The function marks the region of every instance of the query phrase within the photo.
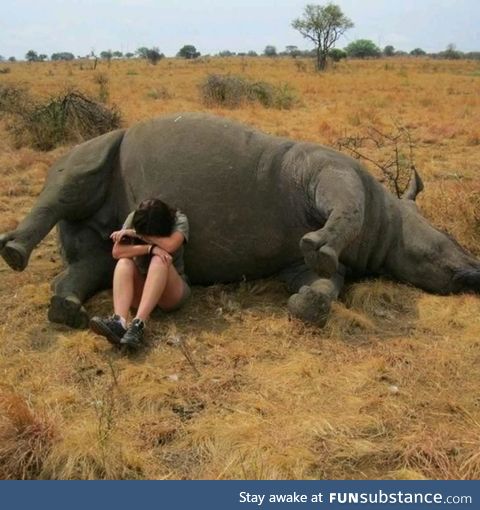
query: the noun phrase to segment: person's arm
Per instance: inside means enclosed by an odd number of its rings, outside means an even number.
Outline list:
[[[151,245],[147,244],[138,245],[124,244],[118,241],[113,244],[112,253],[113,258],[117,259],[124,258],[132,258],[134,257],[148,255],[151,249]]]
[[[183,233],[179,231],[174,231],[171,235],[167,237],[151,236],[144,236],[142,237],[147,243],[155,245],[161,248],[167,252],[171,254],[178,250],[181,247],[185,240],[185,237]]]
[[[135,245],[121,244],[120,242],[116,242],[113,247],[112,251],[112,255],[115,259],[126,258],[131,258],[139,256],[149,255],[150,254],[159,256],[163,261],[167,263],[171,263],[172,259],[171,255],[165,250],[159,247],[152,244],[140,245]]]

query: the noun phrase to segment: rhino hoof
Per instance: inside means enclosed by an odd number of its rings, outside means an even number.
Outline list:
[[[88,315],[85,309],[77,298],[73,296],[64,297],[55,295],[51,299],[50,306],[48,312],[48,319],[52,322],[63,324],[76,329],[85,329],[88,327],[89,319]]]
[[[315,293],[309,286],[302,286],[298,293],[291,295],[288,301],[288,309],[293,316],[306,322],[314,324],[320,327],[324,326],[327,320],[330,311],[331,299],[327,296],[321,293]]]
[[[1,251],[2,256],[6,262],[13,270],[18,271],[23,271],[26,267],[28,263],[28,257],[26,249],[21,244],[16,241],[8,241]]]

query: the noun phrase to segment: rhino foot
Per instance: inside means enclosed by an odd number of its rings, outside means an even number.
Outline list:
[[[6,262],[13,270],[18,271],[23,271],[26,267],[28,263],[28,256],[27,251],[23,245],[18,242],[13,240],[8,240],[4,245],[0,253]],[[0,242],[1,245],[1,239]]]
[[[322,278],[330,278],[335,274],[338,269],[339,264],[338,257],[334,249],[326,245],[317,250],[313,249],[307,249],[304,253],[306,264]]]
[[[89,317],[84,307],[82,306],[80,301],[74,296],[63,297],[55,294],[51,299],[50,306],[48,312],[48,319],[52,322],[63,324],[76,329],[87,329],[89,322]]]
[[[321,293],[315,293],[309,286],[302,286],[298,293],[291,295],[288,301],[288,309],[293,316],[306,322],[314,324],[320,327],[324,326],[327,320],[330,311],[331,299],[329,296]]]

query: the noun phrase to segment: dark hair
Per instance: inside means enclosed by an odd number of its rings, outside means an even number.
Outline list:
[[[165,237],[170,235],[173,229],[175,218],[176,209],[169,206],[160,199],[149,199],[141,201],[134,213],[132,222],[136,232],[141,235],[148,235]]]

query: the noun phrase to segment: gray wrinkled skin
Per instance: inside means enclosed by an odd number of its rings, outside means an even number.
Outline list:
[[[346,268],[355,275],[387,275],[431,292],[443,294],[480,290],[480,264],[448,236],[431,226],[420,214],[413,201],[419,179],[415,178],[405,200],[399,200],[388,192],[355,160],[324,146],[270,136],[230,120],[203,114],[188,113],[158,118],[138,124],[127,130],[114,131],[77,146],[50,169],[44,189],[31,212],[14,231],[0,236],[1,255],[14,270],[26,268],[31,251],[54,226],[58,225],[66,269],[55,279],[49,313],[50,320],[84,328],[89,320],[81,304],[96,292],[111,285],[114,263],[111,254],[110,232],[119,228],[126,215],[143,199],[156,196],[184,211],[190,220],[191,239],[185,251],[185,266],[192,283],[207,284],[259,278],[277,274],[286,282],[292,294],[288,304],[290,312],[301,319],[321,325],[325,322],[332,300],[337,298],[343,284]]]

